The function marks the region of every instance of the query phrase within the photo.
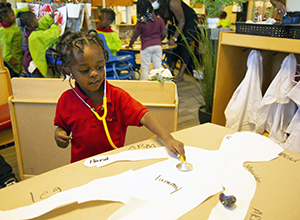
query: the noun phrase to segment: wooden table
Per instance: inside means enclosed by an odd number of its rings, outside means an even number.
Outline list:
[[[139,53],[141,49],[141,45],[134,45],[134,47],[132,48],[127,48],[125,47],[129,45],[127,44],[125,45],[123,45],[120,50],[123,51],[132,51],[138,53]],[[169,51],[176,48],[177,46],[177,44],[171,45],[166,44],[162,44],[162,48],[164,52]]]
[[[251,202],[245,219],[249,220],[268,219],[276,220],[289,219],[299,219],[300,213],[300,202],[299,198],[300,192],[300,178],[299,174],[300,164],[300,154],[284,150],[279,157],[271,161],[267,162],[245,163],[243,167],[253,174],[257,182],[256,192]],[[164,159],[151,159],[151,160],[127,162],[117,162],[101,168],[93,167],[85,167],[81,161],[64,166],[0,190],[0,210],[2,211],[28,205],[42,200],[61,191],[70,189],[87,183],[95,179],[119,174],[130,169],[136,170]],[[54,210],[36,219],[59,219],[63,220],[70,219],[106,219],[123,205],[122,203],[103,201],[94,201],[80,204],[75,203]],[[172,133],[174,137],[184,142],[186,146],[192,146],[212,150],[218,150],[224,136],[228,134],[232,134],[236,131],[212,124],[204,124]],[[200,220],[208,219],[211,209],[218,203],[220,195],[216,194],[178,219],[187,220],[195,219]],[[111,154],[127,150],[144,148],[161,147],[163,142],[156,138],[123,147],[123,148],[104,153]]]

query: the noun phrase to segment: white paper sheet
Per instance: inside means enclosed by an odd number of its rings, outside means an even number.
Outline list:
[[[55,13],[54,22],[55,23],[59,22],[57,23],[60,25],[58,25],[60,29],[60,36],[62,36],[65,30],[66,25],[67,21],[67,10],[66,6],[62,6],[64,7],[57,8],[57,12]]]
[[[176,158],[175,156],[170,154],[165,147],[161,147],[159,148],[155,148],[150,150],[150,151],[146,149],[127,151],[121,152],[117,154],[112,155],[108,155],[98,156],[92,157],[84,161],[84,165],[90,167],[94,166],[101,167],[119,161],[131,161],[142,160],[158,158],[168,158],[172,157]]]
[[[58,207],[75,202],[79,203],[94,200],[119,201],[125,204],[108,219],[112,220],[119,219],[125,220],[130,219],[160,219],[165,220],[176,219],[197,206],[209,197],[222,191],[224,186],[226,195],[234,195],[237,199],[236,206],[231,209],[226,208],[220,203],[214,208],[209,219],[244,219],[256,188],[254,177],[242,166],[245,161],[267,161],[277,157],[283,149],[266,137],[251,132],[242,132],[225,136],[219,151],[210,151],[192,147],[185,147],[186,157],[193,166],[193,170],[189,172],[184,172],[177,170],[176,166],[181,160],[170,155],[165,148],[128,151],[113,155],[100,156],[88,159],[83,164],[90,166],[104,166],[116,161],[133,160],[140,160],[156,158],[169,158],[168,160],[162,161],[135,171],[130,171],[111,177],[98,179],[79,187],[62,192],[32,205],[8,211],[0,212],[0,219],[29,219],[46,213]]]
[[[221,171],[227,158],[225,154],[219,151],[210,151],[192,147],[185,147],[185,151],[189,162],[193,163],[193,170],[189,172],[184,172],[177,170],[176,166],[179,162],[179,160],[174,158],[151,165],[134,172],[133,179],[134,183],[135,183],[130,192],[131,196],[142,201],[148,201],[148,203],[143,202],[143,213],[134,211],[134,203],[128,203],[110,217],[109,220],[118,219],[116,216],[123,216],[119,219],[153,219],[152,214],[154,212],[162,214],[156,214],[155,219],[161,219],[165,220],[170,219],[176,219],[197,206],[207,199],[208,197],[222,191],[222,186],[220,180]]]
[[[133,170],[131,170],[124,173],[110,177],[97,179],[89,183],[82,186],[78,187],[58,193],[46,199],[30,205],[8,211],[0,212],[0,219],[18,220],[23,219],[29,219],[37,217],[46,213],[56,208],[70,204],[75,202],[82,203],[87,201],[100,200],[115,201],[125,203],[129,202],[130,196],[125,192],[127,192],[126,188],[128,187],[127,181],[131,179],[133,174]],[[122,182],[122,185],[117,183]]]
[[[249,161],[253,162],[268,161],[278,157],[278,154],[283,151],[283,148],[276,144],[268,138],[258,134],[247,132],[243,132],[239,133],[236,133],[232,135],[227,135],[223,140],[220,147],[220,151],[224,152],[229,157],[222,172],[221,179],[222,184],[225,189],[224,194],[227,195],[234,195],[237,199],[235,206],[231,208],[227,208],[219,202],[216,207],[212,211],[209,220],[220,220],[218,219],[227,220],[244,219],[246,215],[251,201],[255,193],[256,187],[256,182],[252,174],[251,174],[243,167],[243,163]]]

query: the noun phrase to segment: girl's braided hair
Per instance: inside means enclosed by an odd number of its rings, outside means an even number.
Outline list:
[[[56,47],[57,48],[53,51],[57,53],[54,55],[55,61],[55,66],[54,64],[55,69],[57,72],[65,77],[61,70],[61,67],[68,67],[73,58],[74,54],[73,53],[73,49],[75,48],[79,50],[79,52],[83,53],[84,51],[84,47],[87,45],[95,44],[101,47],[103,51],[104,55],[105,61],[108,61],[109,57],[108,52],[105,48],[102,39],[100,39],[96,31],[95,30],[91,30],[87,32],[82,31],[74,32],[69,31],[71,30],[66,30],[64,34],[62,35],[57,43]],[[57,61],[61,61],[62,62],[59,69],[58,66]]]
[[[5,3],[1,2],[0,5],[0,22],[2,22],[2,18],[7,15],[7,14],[11,9],[11,4],[9,3]]]
[[[36,20],[36,14],[30,11],[26,11],[24,12],[20,12],[18,13],[16,21],[18,26],[20,29],[23,35],[26,36],[26,29],[27,29],[29,25],[30,27],[30,22],[32,22],[35,18]]]
[[[34,12],[28,11],[24,11],[26,12],[19,12],[17,16],[18,20],[19,18],[18,26],[22,28],[26,28],[29,24],[31,22],[36,18],[36,14]]]
[[[154,21],[153,12],[153,8],[151,2],[148,0],[138,0],[137,5],[137,22],[140,23],[147,23],[149,21]],[[138,27],[139,29],[139,26]]]

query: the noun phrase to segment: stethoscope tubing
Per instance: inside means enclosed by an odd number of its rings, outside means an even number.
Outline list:
[[[106,88],[106,76],[105,78],[103,84],[104,82],[104,89],[103,104],[103,108],[104,112],[101,118],[100,116],[95,109],[90,106],[81,96],[77,93],[72,85],[71,81],[72,75],[69,78],[69,82],[70,86],[73,91],[79,98],[94,114],[98,120],[103,122],[104,129],[108,140],[110,144],[114,149],[118,149],[113,142],[109,133],[108,127],[105,119],[107,114],[107,105]]]

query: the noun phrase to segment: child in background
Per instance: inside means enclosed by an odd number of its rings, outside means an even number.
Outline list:
[[[116,33],[111,29],[110,25],[114,22],[115,18],[115,13],[112,9],[106,8],[105,8],[101,10],[99,14],[99,22],[97,23],[98,27],[96,30],[99,34],[100,33],[104,34],[107,44],[113,55],[117,55],[116,54],[120,49],[122,47],[122,43],[120,39]]]
[[[13,10],[10,3],[5,3],[0,2],[0,42],[3,56],[4,64],[9,70],[11,77],[18,77],[22,70],[22,61],[23,57],[22,44],[22,35],[20,30],[15,23],[17,14],[22,11],[27,11],[30,9],[27,6],[21,9],[17,9]]]
[[[128,48],[132,48],[133,45],[138,36],[140,35],[141,43],[141,50],[140,54],[141,64],[141,75],[140,79],[147,79],[150,67],[151,62],[153,62],[153,68],[157,69],[161,68],[162,62],[162,46],[161,42],[166,36],[166,28],[164,22],[161,18],[156,16],[153,12],[152,3],[148,0],[139,0],[137,3],[137,24],[135,28],[134,33],[128,46]]]
[[[230,28],[231,24],[226,18],[227,17],[227,13],[224,11],[222,11],[220,17],[220,19],[217,26],[220,28]]]
[[[51,14],[46,14],[42,19],[38,21],[35,14],[30,11],[27,12],[20,12],[17,16],[19,20],[18,25],[21,29],[23,33],[25,39],[26,45],[26,49],[23,58],[23,66],[25,70],[28,77],[32,77],[39,78],[46,77],[48,68],[46,58],[46,51],[50,45],[56,42],[59,38],[60,32],[60,28],[54,23],[49,29],[49,27],[53,22],[54,12]]]
[[[144,125],[164,142],[168,150],[179,157],[180,155],[185,158],[184,152],[183,143],[174,139],[170,133],[164,128],[152,114],[148,112],[147,108],[133,98],[126,92],[122,89],[112,85],[106,81],[105,63],[108,59],[108,52],[104,48],[104,44],[95,31],[83,32],[74,32],[66,31],[61,37],[56,46],[57,53],[56,60],[62,61],[61,73],[75,79],[75,89],[70,89],[64,92],[59,99],[57,104],[54,125],[58,126],[55,132],[55,139],[58,146],[62,148],[66,148],[71,140],[71,162],[78,161],[113,149],[104,130],[104,123],[96,118],[100,115],[103,116],[104,112],[104,107],[107,112],[106,120],[111,139],[115,146],[120,147],[124,146],[126,131],[128,126],[140,126]],[[107,91],[107,106],[104,98]],[[57,66],[55,61],[55,67],[57,71]]]

